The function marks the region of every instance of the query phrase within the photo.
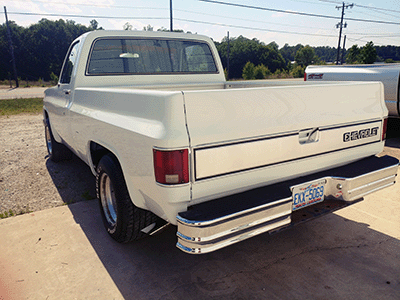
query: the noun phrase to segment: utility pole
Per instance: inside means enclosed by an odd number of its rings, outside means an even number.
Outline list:
[[[344,39],[342,50],[341,64],[343,65],[344,61],[345,53],[346,36],[345,34]]]
[[[10,29],[9,26],[7,13],[6,6],[4,6],[5,17],[6,19],[7,33],[9,42],[13,68],[14,78],[16,82],[16,86],[17,88],[19,87],[19,83],[18,81],[16,65],[15,61],[14,50],[12,42]]]
[[[230,45],[229,30],[227,33],[228,44],[227,45],[227,80],[229,80],[230,63]]]
[[[336,64],[339,64],[340,54],[340,47],[342,31],[343,27],[345,28],[347,27],[347,23],[343,24],[344,14],[344,10],[348,8],[352,8],[354,5],[355,4],[350,4],[346,5],[343,1],[342,6],[336,6],[336,9],[342,9],[341,19],[340,23],[338,23],[335,27],[340,29],[339,34],[338,47]]]
[[[170,0],[170,31],[173,32],[173,15],[172,4],[172,0]]]

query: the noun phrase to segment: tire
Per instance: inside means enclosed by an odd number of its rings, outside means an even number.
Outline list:
[[[54,162],[58,162],[64,160],[68,160],[72,158],[72,152],[64,145],[55,141],[54,137],[51,130],[49,119],[46,119],[44,123],[45,123],[45,137],[48,154],[50,159]]]
[[[106,229],[113,239],[121,243],[125,243],[143,238],[148,235],[144,232],[149,227],[155,226],[159,218],[151,212],[137,207],[133,204],[129,195],[124,177],[119,163],[114,156],[107,154],[101,158],[97,168],[96,184],[97,198],[98,198],[102,217]]]

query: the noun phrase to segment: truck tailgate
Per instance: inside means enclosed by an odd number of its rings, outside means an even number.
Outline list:
[[[242,89],[228,89],[216,91],[184,91],[184,97],[188,129],[192,153],[193,200],[208,200],[202,196],[207,194],[207,185],[212,186],[215,193],[225,195],[322,170],[327,166],[337,166],[378,153],[384,148],[381,139],[382,118],[388,113],[383,102],[383,88],[381,83],[358,83],[325,84]],[[358,147],[363,147],[365,151],[360,151]]]

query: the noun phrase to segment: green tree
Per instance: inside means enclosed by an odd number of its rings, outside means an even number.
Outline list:
[[[299,65],[295,65],[290,73],[291,73],[291,75],[295,78],[302,78],[304,77],[305,67],[303,67]]]
[[[254,78],[257,79],[263,79],[267,78],[267,76],[271,74],[271,73],[267,67],[263,64],[260,64],[254,68]]]
[[[9,22],[11,31],[18,74],[22,79],[37,80],[41,78],[45,80],[50,80],[50,73],[59,74],[66,53],[71,42],[80,35],[95,28],[100,29],[96,20],[92,20],[89,27],[74,22],[69,20],[65,21],[61,19],[56,21],[51,21],[46,19],[42,19],[37,23],[26,28],[19,26],[13,22]],[[11,57],[9,53],[9,47],[6,32],[6,26],[4,24],[0,26],[0,57],[3,57],[0,61],[0,79],[4,79],[8,78],[8,74],[11,70]]]
[[[288,46],[290,45],[286,43],[279,51],[280,53],[286,61],[287,62],[293,62],[295,59],[295,55],[300,48],[304,47],[303,45],[299,44],[295,46]]]
[[[376,61],[377,57],[377,53],[373,43],[372,41],[370,42],[369,42],[361,49],[360,54],[362,63],[367,64],[372,64]]]
[[[244,67],[243,69],[242,76],[245,80],[250,80],[255,78],[254,76],[255,68],[254,64],[250,62],[247,62]]]
[[[274,42],[269,43],[267,46],[275,50],[275,51],[279,51],[279,46],[276,42],[272,41]]]
[[[334,62],[337,58],[337,48],[334,48],[326,46],[321,47],[314,47],[315,55],[321,59],[321,61],[328,62]]]
[[[378,57],[382,57],[381,58],[382,61],[386,61],[387,59],[391,59],[394,61],[400,61],[400,46],[375,46],[375,48],[377,52]]]
[[[346,63],[351,64],[357,63],[360,59],[360,50],[358,46],[359,45],[353,45],[348,51],[347,55],[346,56]]]
[[[154,29],[150,24],[148,25],[144,27],[143,26],[143,31],[154,31]]]
[[[7,29],[6,24],[2,24],[0,27],[0,79],[9,79],[13,73],[12,64],[12,60],[9,43],[7,35]],[[16,64],[17,70],[20,70],[21,65],[22,66],[20,58],[23,54],[24,50],[24,46],[23,44],[25,32],[25,28],[18,25],[13,21],[9,21],[10,31],[14,49],[14,53],[16,60]],[[18,71],[19,78],[21,74]]]
[[[264,64],[270,70],[273,72],[278,69],[286,69],[286,63],[279,51],[275,50],[273,45],[267,46],[256,39],[251,40],[242,36],[235,38],[230,38],[230,78],[242,78],[243,73],[243,69],[247,62],[250,62],[256,65]],[[215,43],[225,69],[227,66],[227,48],[228,42],[227,38],[224,38],[221,43]]]
[[[73,21],[69,20],[65,21],[61,19],[57,21],[51,21],[46,19],[42,19],[36,24],[31,25],[27,30],[24,39],[25,50],[22,59],[25,63],[24,69],[29,76],[35,78],[41,77],[48,81],[52,72],[59,75],[65,55],[72,41],[82,34],[92,29],[80,24],[77,24]]]
[[[298,65],[305,66],[307,66],[313,63],[317,58],[315,54],[314,49],[308,45],[305,45],[307,46],[301,48],[296,52],[295,59]]]
[[[123,29],[126,30],[133,30],[133,26],[128,22],[127,22],[123,25]]]

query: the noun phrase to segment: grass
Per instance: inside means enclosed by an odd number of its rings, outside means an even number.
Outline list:
[[[16,214],[10,209],[9,211],[5,211],[2,213],[0,213],[0,219],[2,219],[14,216]]]
[[[91,200],[95,199],[90,193],[87,189],[81,196],[86,200]]]
[[[24,113],[33,114],[38,114],[42,112],[43,108],[43,98],[30,98],[26,99],[8,99],[0,100],[0,115],[3,116],[15,115]]]
[[[44,81],[41,79],[34,81],[23,80],[19,79],[19,85],[21,88],[32,87],[49,87],[53,86],[57,84],[57,82],[49,81]],[[0,85],[2,86],[6,86],[12,88],[12,87],[16,87],[16,84],[14,80],[11,81],[11,82],[8,80],[0,80]]]
[[[18,215],[22,215],[28,213],[30,213],[29,206],[28,206],[24,209],[20,209],[20,208],[18,205],[16,211],[14,211],[11,209],[8,210],[0,213],[0,219],[4,219],[10,217],[16,216]]]

